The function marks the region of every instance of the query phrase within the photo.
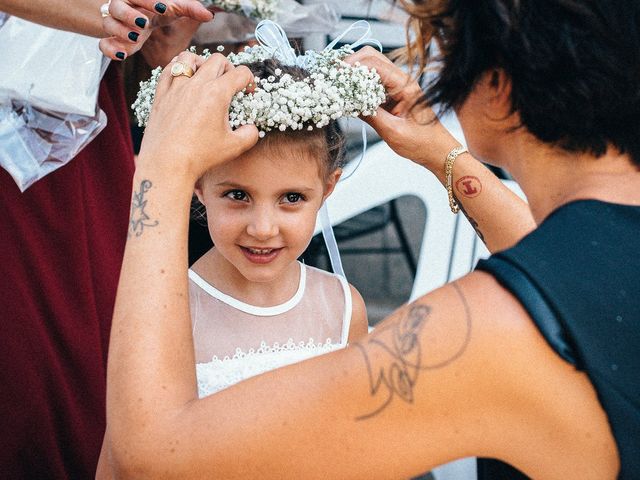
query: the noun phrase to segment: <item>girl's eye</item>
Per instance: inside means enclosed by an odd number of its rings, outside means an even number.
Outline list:
[[[241,190],[232,190],[225,193],[225,196],[233,200],[240,201],[246,201],[247,197],[247,193]]]
[[[299,201],[304,200],[303,196],[299,193],[293,192],[291,192],[284,195],[284,203],[289,203],[291,204],[301,202]]]

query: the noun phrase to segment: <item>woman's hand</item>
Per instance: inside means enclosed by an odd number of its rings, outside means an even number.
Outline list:
[[[164,26],[180,17],[186,17],[199,22],[206,22],[213,19],[213,13],[206,8],[197,0],[165,0],[161,2],[153,0],[111,0],[109,7],[109,15],[103,19],[103,30],[111,37],[100,39],[100,48],[104,55],[115,60],[122,60],[139,50],[150,35],[154,26]]]
[[[214,54],[205,61],[201,56],[187,52],[183,52],[169,63],[160,76],[153,107],[137,161],[137,168],[149,166],[171,174],[186,174],[193,182],[210,168],[235,158],[255,144],[258,139],[258,132],[255,126],[249,124],[232,131],[228,118],[228,111],[231,99],[235,93],[242,90],[253,82],[254,76],[246,66],[234,67],[222,54]],[[190,78],[183,75],[175,77],[171,76],[171,68],[178,61],[192,68],[196,73]]]
[[[414,106],[423,93],[418,83],[408,74],[396,66],[385,56],[374,48],[367,46],[347,58],[347,62],[353,64],[357,62],[370,68],[376,69],[390,98],[389,109],[379,108],[376,116],[362,118],[368,122],[396,153],[424,166],[435,173],[443,168],[443,162],[448,152],[459,144],[436,118],[432,109],[427,106]]]

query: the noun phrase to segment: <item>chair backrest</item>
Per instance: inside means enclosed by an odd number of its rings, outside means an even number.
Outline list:
[[[438,180],[427,170],[395,154],[386,143],[381,142],[371,147],[357,170],[345,182],[340,182],[327,202],[330,218],[333,225],[338,224],[365,211],[399,197],[413,195],[422,201],[428,214],[420,250],[416,276],[411,295],[412,299],[445,283],[448,271],[448,261],[453,245],[455,218],[449,210],[447,198]],[[320,231],[319,224],[315,231]]]

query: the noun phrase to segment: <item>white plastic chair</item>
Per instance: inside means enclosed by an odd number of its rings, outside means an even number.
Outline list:
[[[417,265],[417,272],[410,299],[414,299],[424,293],[444,284],[448,273],[448,260],[451,251],[455,222],[455,217],[450,213],[446,194],[437,179],[424,168],[395,154],[386,143],[380,142],[369,148],[363,161],[350,178],[338,184],[335,191],[329,198],[327,204],[332,225],[336,225],[365,211],[402,196],[412,195],[421,200],[427,213],[427,219]],[[320,231],[319,224],[315,231]]]

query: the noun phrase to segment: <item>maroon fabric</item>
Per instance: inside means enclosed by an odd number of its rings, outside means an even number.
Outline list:
[[[120,68],[115,65],[108,69],[100,89],[99,104],[108,116],[108,126],[74,160],[21,193],[10,176],[0,168],[0,479],[89,479],[94,477],[105,425],[105,389],[107,348],[114,300],[126,235],[133,168],[133,155]]]

